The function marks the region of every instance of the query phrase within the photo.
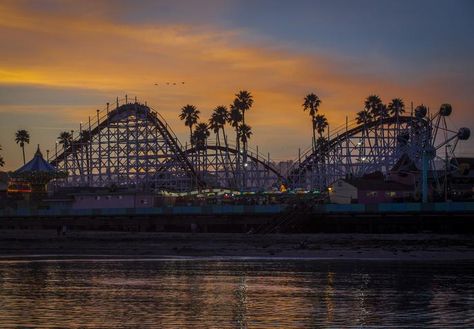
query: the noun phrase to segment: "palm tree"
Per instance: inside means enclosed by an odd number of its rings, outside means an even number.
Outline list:
[[[395,98],[389,103],[388,108],[390,115],[397,117],[398,117],[404,113],[405,111],[405,106],[404,101],[400,98]]]
[[[225,142],[227,145],[224,126],[228,122],[229,118],[229,113],[226,107],[222,105],[220,105],[215,108],[213,112],[209,121],[209,128],[213,130],[213,131],[216,135],[216,144],[217,142],[220,146],[220,143],[219,133],[222,129]]]
[[[21,146],[23,155],[23,160],[24,164],[26,163],[24,145],[25,147],[25,143],[29,144],[30,140],[30,136],[28,131],[24,130],[18,130],[15,135],[15,142]]]
[[[316,94],[312,93],[309,93],[304,99],[304,103],[302,104],[303,108],[304,111],[308,110],[311,117],[312,123],[312,144],[313,150],[315,149],[316,145],[316,135],[315,116],[319,109],[319,107],[322,101],[320,99]]]
[[[317,170],[318,175],[320,180],[322,181],[325,186],[326,184],[327,179],[324,174],[326,171],[326,163],[329,159],[327,158],[328,154],[328,139],[322,136],[322,133],[319,134],[321,135],[317,138],[315,147],[316,151],[316,155],[319,159],[320,162],[322,166],[322,170],[318,169]]]
[[[192,139],[193,133],[192,128],[197,122],[199,118],[199,115],[200,111],[193,105],[188,104],[184,106],[183,106],[181,110],[181,114],[179,116],[180,120],[184,120],[185,124],[185,126],[189,127],[190,133],[190,142],[192,146],[193,144],[193,137]]]
[[[242,123],[239,127],[240,135],[240,139],[243,144],[246,144],[250,138],[252,134],[251,128],[249,125]]]
[[[229,154],[228,149],[228,145],[227,138],[225,130],[225,125],[229,120],[229,113],[226,106],[221,105],[216,107],[211,115],[209,122],[209,128],[212,129],[216,136],[216,145],[220,145],[220,135],[219,133],[221,129],[224,140],[224,143],[226,148],[226,152],[227,158],[229,163],[231,163]],[[224,158],[221,150],[220,155],[223,163],[225,163]],[[229,179],[227,175],[227,171],[225,171],[227,180]],[[216,150],[216,159],[217,157],[217,148]],[[231,164],[231,169],[233,172],[233,168]]]
[[[379,116],[382,102],[381,98],[377,95],[371,95],[366,98],[365,103],[365,108],[371,115],[371,117],[375,119]]]
[[[236,97],[234,103],[240,110],[242,114],[242,124],[245,125],[245,112],[251,108],[253,104],[253,98],[250,92],[249,92],[245,90],[242,90],[238,92],[240,93],[235,94]],[[245,139],[241,139],[243,146],[243,160],[244,164],[246,162],[247,154],[247,140]]]
[[[358,112],[357,114],[356,121],[357,119],[357,124],[362,124],[362,123],[366,124],[370,121],[372,120],[372,116],[369,111],[368,112],[365,108],[364,110]]]
[[[378,116],[383,119],[383,118],[387,118],[389,115],[389,111],[386,105],[382,103],[380,103],[378,107],[377,113],[378,111]]]
[[[3,167],[5,163],[3,158],[0,154],[0,167]],[[1,144],[0,146],[0,152],[2,149]]]
[[[62,131],[64,132],[61,132],[59,136],[58,135],[59,144],[61,144],[63,148],[63,152],[65,157],[64,165],[65,167],[64,168],[66,172],[68,171],[68,167],[67,154],[65,153],[69,146],[72,145],[72,141],[73,137],[71,133],[66,131]]]
[[[237,151],[236,160],[236,165],[237,177],[240,172],[240,138],[239,127],[241,123],[243,118],[242,115],[240,108],[239,108],[237,100],[234,100],[233,104],[230,105],[230,111],[228,119],[229,124],[235,129],[236,137],[236,147]],[[234,177],[236,184],[239,182],[239,178],[237,178],[234,172]]]
[[[251,128],[248,124],[243,123],[239,126],[240,140],[243,144],[244,145],[246,145],[252,134]],[[244,168],[242,178],[242,187],[245,188],[246,186],[247,177],[246,172],[247,162],[247,158],[245,153],[244,151],[243,166]]]
[[[72,135],[70,132],[64,131],[62,132],[61,132],[58,138],[59,142],[59,144],[63,145],[63,148],[64,150],[70,146],[72,142]]]
[[[317,114],[314,119],[315,121],[315,128],[321,138],[325,130],[328,126],[328,121],[325,115]]]
[[[234,128],[236,132],[236,144],[238,151],[239,149],[240,144],[239,133],[239,126],[243,119],[242,113],[240,109],[236,103],[236,101],[234,101],[234,103],[230,105],[230,111],[228,119],[228,121],[233,128],[234,126]]]
[[[193,133],[192,137],[193,141],[193,145],[195,145],[197,149],[201,149],[205,148],[206,143],[207,139],[210,135],[209,128],[208,130],[208,125],[205,123],[198,123],[195,130]]]
[[[196,146],[195,147],[197,151],[201,150],[205,150],[207,139],[210,135],[209,128],[208,130],[208,125],[205,123],[200,123],[198,124],[197,124],[192,136],[192,144]],[[199,171],[202,171],[201,164],[202,157],[198,156],[195,163],[196,163]],[[204,157],[204,161],[206,161],[207,157]]]
[[[387,111],[385,106],[382,102],[381,98],[377,95],[373,94],[368,96],[365,101],[364,106],[365,110],[370,114],[370,120],[375,120],[378,118],[383,118],[386,114]],[[378,137],[378,127],[374,125],[375,145],[378,145],[379,138]],[[368,134],[365,126],[367,122],[364,122],[364,129],[363,134]],[[372,145],[370,138],[368,140],[371,149]],[[382,141],[384,140],[382,137]]]
[[[316,143],[318,151],[319,154],[319,151],[321,155],[325,155],[327,150],[327,142],[328,142],[327,138],[321,136],[317,139]]]
[[[235,94],[236,98],[235,100],[236,102],[235,103],[239,108],[242,114],[242,123],[245,124],[245,112],[251,108],[253,104],[253,97],[249,91],[243,90],[244,91],[239,91],[239,93]]]

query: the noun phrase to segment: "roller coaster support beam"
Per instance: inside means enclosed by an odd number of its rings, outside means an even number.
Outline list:
[[[422,168],[422,200],[423,204],[428,202],[428,175],[429,157],[427,153],[427,151],[423,151]]]

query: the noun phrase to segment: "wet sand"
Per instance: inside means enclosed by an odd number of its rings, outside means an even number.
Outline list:
[[[88,231],[67,232],[65,236],[58,236],[56,231],[46,230],[37,231],[27,230],[0,230],[0,255],[1,259],[32,258],[62,258],[66,257],[119,258],[153,258],[162,257],[185,258],[189,257],[260,258],[359,259],[388,260],[427,260],[431,261],[442,260],[474,260],[474,235],[404,234],[299,234],[287,235],[277,234],[269,235],[185,233],[106,232]]]

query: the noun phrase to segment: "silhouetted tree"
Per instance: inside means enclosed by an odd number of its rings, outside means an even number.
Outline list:
[[[388,108],[390,115],[395,116],[393,117],[398,117],[404,113],[405,113],[405,105],[402,99],[400,98],[395,98],[389,103]]]
[[[210,135],[209,128],[208,130],[208,125],[205,123],[200,123],[196,125],[196,128],[192,136],[193,144],[197,149],[201,149],[205,148],[207,139]]]
[[[196,125],[199,118],[200,111],[193,105],[188,104],[188,105],[183,106],[181,110],[181,114],[179,116],[180,120],[184,121],[185,125],[185,126],[189,127],[190,135],[190,142],[192,146],[193,144],[193,137],[192,139],[193,133],[193,126]]]
[[[211,115],[211,117],[209,121],[209,128],[212,129],[216,136],[216,141],[220,146],[220,139],[219,134],[222,129],[223,136],[227,148],[227,140],[225,132],[225,124],[228,122],[229,118],[229,113],[226,107],[222,105],[216,107]]]
[[[230,114],[226,107],[222,105],[216,107],[211,115],[209,122],[209,128],[212,129],[216,136],[216,144],[220,146],[220,132],[222,129],[222,134],[224,139],[224,143],[226,148],[226,153],[225,151],[226,156],[230,164],[230,158],[228,150],[228,145],[227,136],[225,130],[225,125],[229,120]],[[224,164],[224,157],[221,151],[220,154]],[[229,179],[228,175],[226,170],[226,178]],[[234,170],[231,164],[231,170],[234,171]],[[216,158],[218,152],[216,148]]]
[[[389,111],[386,105],[382,103],[378,105],[378,116],[381,118],[387,118],[389,115]]]
[[[321,153],[321,155],[326,155],[327,151],[327,146],[328,142],[327,138],[320,136],[319,138],[318,136],[316,143],[316,147],[318,151],[318,153]]]
[[[241,111],[237,104],[235,103],[237,103],[234,99],[234,103],[230,105],[230,111],[228,121],[231,126],[235,129],[236,135],[236,142],[237,150],[241,149],[240,148],[239,127],[240,123],[242,122],[243,118]]]
[[[313,93],[307,94],[304,99],[304,103],[302,104],[303,108],[304,111],[308,110],[311,117],[312,123],[312,144],[313,150],[315,149],[316,145],[316,132],[315,117],[319,109],[319,107],[322,101],[320,99],[316,94]]]
[[[253,103],[253,97],[249,91],[243,90],[244,91],[239,91],[239,93],[235,94],[236,98],[234,103],[239,109],[242,114],[242,123],[245,124],[245,112],[248,111],[252,107]]]
[[[242,123],[245,127],[245,112],[249,110],[252,107],[253,103],[253,98],[250,92],[243,90],[244,91],[239,91],[239,93],[235,94],[236,97],[234,101],[234,105],[239,108],[240,111],[242,115]],[[239,143],[242,142],[243,148],[243,162],[246,163],[247,159],[247,139],[243,138],[242,139],[242,135],[240,135],[241,137]],[[245,184],[245,170],[243,179],[244,181],[244,186]]]
[[[358,112],[357,115],[356,120],[358,124],[362,124],[362,123],[366,124],[372,120],[372,117],[370,113],[365,109],[363,110]]]
[[[72,143],[73,137],[71,133],[66,131],[62,131],[58,137],[59,144],[61,144],[65,153],[68,148],[68,147],[72,145]],[[68,168],[68,163],[67,159],[65,159],[64,164],[66,172],[67,172]],[[68,155],[66,154],[65,154],[66,156]]]
[[[26,163],[25,154],[25,148],[24,150],[25,143],[28,144],[29,144],[30,140],[30,136],[28,131],[24,130],[18,130],[15,135],[15,142],[20,145],[21,149],[22,149],[23,159],[24,164]]]
[[[370,113],[372,118],[375,119],[379,116],[381,107],[382,101],[380,97],[376,95],[371,95],[366,98],[365,103],[365,109]]]
[[[326,115],[318,114],[314,117],[315,123],[315,128],[320,137],[322,137],[322,135],[327,127],[328,127],[328,119],[324,116]]]
[[[63,147],[65,149],[71,145],[72,141],[72,135],[70,132],[64,131],[60,133],[60,134],[58,137],[59,145],[60,143]]]
[[[241,142],[244,144],[246,144],[250,138],[252,134],[251,127],[248,125],[243,123],[239,126],[240,138]]]
[[[236,137],[236,150],[237,148],[236,162],[237,176],[233,176],[237,185],[238,184],[239,178],[237,177],[240,172],[241,155],[240,148],[240,133],[239,128],[243,118],[242,115],[241,111],[238,104],[238,101],[235,99],[233,103],[230,105],[230,109],[228,121],[231,126],[235,129]]]

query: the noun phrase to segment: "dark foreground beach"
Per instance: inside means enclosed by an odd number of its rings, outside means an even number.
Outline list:
[[[2,230],[0,234],[0,256],[5,259],[22,257],[109,257],[129,258],[178,257],[293,258],[304,258],[398,260],[474,260],[474,235],[402,234],[286,234],[252,235],[248,234],[166,233],[87,231],[69,231],[64,235],[52,230]]]

